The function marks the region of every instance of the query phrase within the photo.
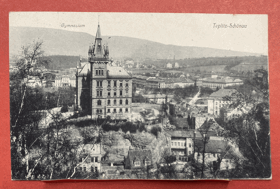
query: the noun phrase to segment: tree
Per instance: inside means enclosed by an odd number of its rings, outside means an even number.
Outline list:
[[[232,101],[232,106],[241,109],[250,108],[249,113],[244,113],[240,116],[230,120],[223,125],[225,130],[224,133],[224,137],[229,140],[234,142],[238,145],[241,152],[246,160],[238,166],[231,176],[237,178],[269,178],[271,175],[270,142],[269,111],[269,101],[268,97],[269,93],[268,86],[268,74],[266,70],[256,70],[254,78],[250,79],[248,82],[256,92],[257,96],[251,92],[247,93],[241,90],[227,98],[227,100]]]

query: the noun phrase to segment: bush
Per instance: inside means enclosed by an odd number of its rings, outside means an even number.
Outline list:
[[[157,137],[158,137],[158,132],[159,132],[163,131],[160,129],[162,128],[158,126],[154,126],[153,128],[152,126],[151,133]]]
[[[68,112],[68,108],[67,104],[64,104],[61,109],[61,113]]]

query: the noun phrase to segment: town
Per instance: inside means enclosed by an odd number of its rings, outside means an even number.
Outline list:
[[[217,179],[240,178],[268,178],[271,174],[270,162],[269,115],[267,56],[222,57],[208,58],[178,59],[173,55],[166,59],[134,59],[130,58],[112,59],[109,53],[114,50],[104,42],[101,33],[101,25],[98,23],[95,39],[89,47],[87,57],[80,56],[76,62],[76,66],[65,69],[53,69],[48,64],[48,58],[40,55],[45,43],[38,41],[23,52],[21,58],[10,63],[11,131],[12,179],[44,180],[55,179]]]

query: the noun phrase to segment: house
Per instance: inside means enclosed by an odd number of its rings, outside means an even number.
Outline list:
[[[174,68],[180,68],[180,66],[178,62],[176,62],[174,66]]]
[[[170,137],[171,139],[171,144],[170,149],[171,147],[171,153],[179,157],[177,158],[180,160],[188,161],[188,157],[194,153],[194,147],[193,138],[195,137],[194,130],[187,130],[189,131],[181,130],[176,130],[174,131],[166,131]]]
[[[166,68],[173,68],[173,67],[172,63],[167,63]]]
[[[86,145],[81,145],[78,147],[77,154],[79,154],[78,159],[79,159],[78,170],[82,172],[92,172],[101,171],[101,156],[102,158],[101,151],[101,144],[84,144]]]
[[[254,105],[247,104],[245,105],[238,105],[237,107],[233,107],[233,105],[229,105],[225,106],[220,109],[220,117],[226,122],[234,118],[237,118],[243,115],[243,114],[247,114],[251,109],[253,106]]]
[[[130,150],[129,149],[127,158],[125,158],[125,169],[133,169],[146,168],[148,166],[152,165],[152,154],[150,150],[145,150],[145,149],[143,150]]]
[[[204,154],[204,163],[205,165],[210,167],[212,166],[214,170],[217,170],[220,165],[221,157],[223,152],[224,153],[226,150],[227,146],[227,142],[222,140],[210,140],[204,143],[204,140],[200,139],[196,139],[195,142],[195,148],[194,159],[199,163],[203,163],[203,152]],[[205,148],[204,146],[205,144]]]
[[[237,92],[235,89],[221,89],[211,94],[208,99],[208,113],[213,115],[218,116],[220,115],[220,109],[225,106],[231,104],[231,103],[232,102],[224,97],[229,97],[233,94]]]

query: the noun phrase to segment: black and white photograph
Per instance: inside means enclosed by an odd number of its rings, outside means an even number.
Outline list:
[[[271,179],[270,123],[268,65],[268,16],[264,14],[233,14],[154,13],[64,12],[9,12],[9,59],[10,117],[11,180],[58,180],[71,179],[100,180],[123,179],[172,180],[242,180]]]

